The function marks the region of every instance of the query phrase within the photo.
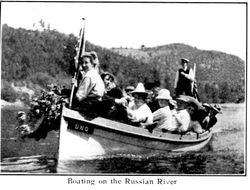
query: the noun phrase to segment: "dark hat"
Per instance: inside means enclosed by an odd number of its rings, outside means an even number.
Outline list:
[[[194,106],[198,109],[204,109],[200,103],[201,102],[197,102],[199,101],[197,100],[193,97],[185,95],[181,95],[177,97],[176,100],[182,101],[188,103],[190,105]]]
[[[184,63],[189,63],[189,60],[185,58],[181,58],[181,62]]]
[[[102,77],[103,81],[106,76],[110,76],[114,82],[115,78],[116,77],[112,74],[108,72],[103,72],[101,75],[101,79]]]

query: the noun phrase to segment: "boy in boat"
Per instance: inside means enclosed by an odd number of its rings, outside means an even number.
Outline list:
[[[132,125],[135,125],[142,126],[146,124],[152,124],[153,122],[153,115],[150,109],[146,103],[146,101],[148,94],[145,89],[143,84],[142,83],[138,83],[138,84],[134,91],[131,92],[131,94],[134,98],[134,105],[131,107],[127,107],[127,111],[128,117],[131,122]]]
[[[76,98],[75,105],[77,105],[77,109],[80,111],[87,113],[98,113],[98,106],[104,94],[105,90],[104,82],[96,69],[96,64],[93,59],[95,59],[91,53],[87,52],[82,56],[82,61],[80,67],[80,69],[84,70],[86,74],[83,77],[79,85],[79,87],[76,93]]]

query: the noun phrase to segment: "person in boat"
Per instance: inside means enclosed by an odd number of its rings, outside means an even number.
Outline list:
[[[187,131],[188,129],[189,124],[191,119],[189,113],[186,108],[187,108],[187,103],[185,99],[182,99],[182,97],[179,97],[175,100],[177,101],[177,105],[176,109],[173,109],[172,112],[172,128],[171,132],[176,132],[181,133]],[[163,133],[164,132],[168,130],[163,129]]]
[[[175,85],[174,84],[176,96],[177,98],[180,95],[184,95],[193,96],[192,91],[192,82],[194,82],[193,76],[192,78],[190,75],[190,69],[188,67],[189,60],[185,58],[182,58],[181,61],[181,67],[177,72],[176,74]]]
[[[160,108],[157,99],[156,101],[156,96],[157,98],[158,94],[161,89],[160,87],[157,87],[153,88],[152,92],[153,90],[153,92],[148,103],[148,105],[152,111],[153,112],[159,109]]]
[[[169,103],[172,98],[170,94],[169,90],[165,89],[161,89],[159,92],[157,97],[156,98],[156,99],[158,102],[160,108],[154,112],[153,113],[153,121],[154,123],[157,122],[157,128],[164,129],[168,131],[172,131],[172,113],[169,106],[170,103]]]
[[[82,57],[79,61],[79,68],[78,68],[79,70],[77,71],[79,74],[77,79],[73,78],[72,79],[71,83],[73,84],[71,85],[75,85],[77,91],[78,86],[79,88],[80,83],[86,74],[86,70],[85,69],[82,65],[83,65],[83,61]],[[96,52],[94,51],[89,52],[87,53],[90,54],[92,56],[94,67],[97,71],[99,74],[99,65],[100,65],[98,57]],[[61,90],[61,94],[59,94],[66,98],[70,97],[71,91],[73,89],[66,88],[64,85],[62,89]],[[77,66],[75,66],[74,69],[77,70]]]
[[[131,93],[135,90],[135,87],[131,85],[130,85],[126,87],[125,90],[126,95],[127,99],[127,102],[125,102],[125,106],[130,107],[134,106],[134,99]]]
[[[100,105],[101,112],[101,116],[105,117],[106,118],[112,119],[120,121],[127,121],[127,114],[125,106],[122,106],[127,102],[127,98],[124,94],[122,90],[116,83],[116,81],[115,76],[108,72],[105,72],[101,74],[101,78],[103,79],[105,87],[105,92]]]
[[[105,91],[105,86],[103,81],[101,77],[95,68],[96,64],[95,66],[94,58],[92,54],[88,52],[86,52],[82,57],[82,61],[80,66],[82,70],[86,73],[80,83],[78,89],[76,93],[76,102],[75,100],[76,109],[83,112],[94,113],[98,113],[98,106],[100,102],[101,101]]]
[[[202,105],[206,108],[206,109],[208,113],[208,114],[204,119],[202,125],[203,129],[205,130],[209,130],[217,123],[217,119],[216,116],[218,113],[222,114],[222,113],[220,105],[216,104],[213,106],[205,103],[205,104]]]
[[[142,126],[146,124],[152,124],[153,122],[153,115],[150,109],[146,103],[146,101],[148,94],[146,91],[144,86],[143,83],[138,83],[134,91],[131,92],[131,94],[134,98],[134,105],[131,107],[127,107],[127,111],[128,117],[132,125]]]
[[[200,109],[202,107],[198,101],[194,98],[189,96],[181,95],[177,98],[177,108],[175,112],[173,112],[173,122],[172,124],[175,129],[182,134],[187,132],[190,131],[197,133],[202,133],[203,131],[201,126],[195,116],[196,112],[196,110]]]
[[[105,89],[105,94],[110,97],[114,98],[119,99],[123,97],[123,93],[122,89],[118,86],[114,75],[108,72],[103,72],[101,75],[102,80],[104,81]]]

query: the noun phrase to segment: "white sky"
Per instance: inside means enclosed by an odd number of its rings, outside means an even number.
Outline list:
[[[151,47],[173,43],[182,43],[206,50],[215,50],[236,55],[245,60],[246,56],[246,4],[229,3],[225,4],[212,3],[208,4],[182,3],[119,3],[44,3],[39,2],[27,3],[16,3],[6,2],[2,4],[1,23],[14,27],[19,27],[32,29],[33,23],[37,23],[40,19],[44,20],[46,24],[50,24],[51,28],[67,34],[72,33],[78,36],[82,17],[86,18],[86,39],[92,43],[108,48],[115,47],[129,47],[138,48],[143,44],[147,47]]]

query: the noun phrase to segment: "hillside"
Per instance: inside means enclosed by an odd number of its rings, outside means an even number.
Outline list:
[[[198,88],[201,99],[208,102],[239,102],[244,101],[244,95],[245,91],[244,87],[245,81],[244,75],[245,71],[245,63],[236,56],[214,51],[205,51],[183,44],[172,44],[150,48],[135,49],[119,48],[106,49],[86,41],[86,51],[92,50],[97,52],[101,65],[101,70],[112,72],[116,77],[122,87],[129,85],[136,85],[139,81],[144,82],[146,88],[151,89],[156,86],[159,86],[170,89],[171,93],[174,94],[173,86],[175,73],[178,68],[179,58],[184,57],[189,58],[192,63],[197,63],[197,76]],[[21,28],[15,29],[3,24],[2,31],[2,58],[1,63],[2,69],[1,92],[1,99],[14,102],[18,99],[25,100],[29,99],[30,95],[25,92],[16,91],[16,86],[21,86],[26,87],[36,92],[47,87],[47,85],[53,83],[70,88],[70,84],[74,66],[75,46],[77,39],[73,34],[68,35],[46,28],[41,31],[26,30]]]
[[[214,97],[219,95],[223,96],[230,96],[226,93],[230,94],[235,93],[241,98],[244,96],[245,72],[245,64],[243,60],[236,56],[217,51],[211,51],[201,50],[195,47],[183,44],[176,43],[172,44],[150,48],[133,49],[123,48],[112,48],[113,51],[121,55],[125,55],[138,60],[143,60],[143,62],[155,67],[158,68],[159,74],[163,80],[161,81],[161,85],[166,86],[173,90],[172,88],[174,83],[175,74],[179,66],[180,58],[184,57],[190,59],[190,67],[193,67],[193,64],[196,63],[196,78],[198,86],[200,92],[203,96],[203,100],[208,99],[215,99],[220,97]]]

